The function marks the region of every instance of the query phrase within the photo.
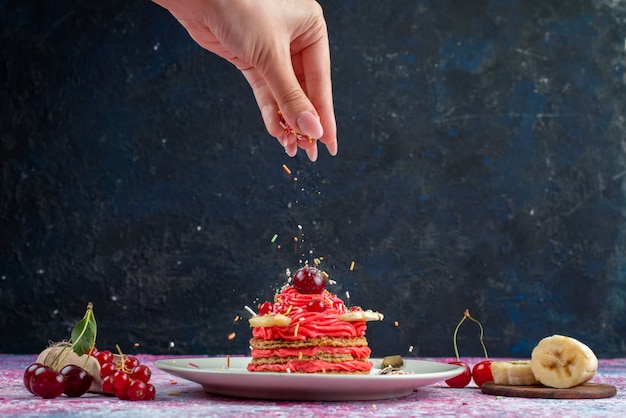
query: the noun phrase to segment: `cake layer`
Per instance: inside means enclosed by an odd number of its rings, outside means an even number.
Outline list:
[[[252,359],[271,359],[278,362],[278,359],[291,359],[295,358],[303,360],[320,359],[328,361],[347,361],[356,359],[365,360],[369,358],[371,351],[370,347],[304,347],[300,348],[257,349],[253,348],[251,352]]]
[[[328,337],[315,337],[310,339],[298,340],[268,339],[251,338],[249,342],[253,348],[262,349],[292,348],[313,347],[365,347],[369,346],[365,337],[338,338]]]
[[[306,361],[311,361],[320,360],[332,363],[337,363],[357,360],[362,361],[367,361],[367,358],[355,358],[349,354],[339,354],[317,353],[316,355],[312,356],[297,355],[284,357],[285,356],[271,356],[260,358],[254,358],[250,363],[255,365],[270,364],[280,364],[295,360]]]

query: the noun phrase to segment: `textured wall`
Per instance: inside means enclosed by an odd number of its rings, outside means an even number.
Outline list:
[[[88,301],[94,301],[101,347],[139,345],[144,352],[190,354],[246,353],[249,335],[244,307],[270,297],[288,267],[294,271],[303,260],[321,256],[340,296],[349,290],[352,303],[384,312],[386,320],[369,326],[369,341],[377,357],[393,353],[452,356],[452,332],[465,307],[483,322],[490,355],[528,356],[537,339],[558,332],[582,338],[602,357],[626,356],[626,154],[625,47],[626,1],[472,1],[323,1],[330,31],[340,151],[335,159],[323,152],[315,165],[301,155],[291,160],[266,133],[248,85],[233,67],[195,45],[169,14],[149,1],[63,2],[0,0],[0,138],[1,142],[0,263],[0,352],[36,352],[50,340],[66,338]],[[476,327],[468,324],[461,334],[461,354],[480,355]]]

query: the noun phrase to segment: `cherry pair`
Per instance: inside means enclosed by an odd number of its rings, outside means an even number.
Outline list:
[[[82,368],[76,365],[70,364],[57,371],[50,367],[39,363],[32,363],[25,371],[23,378],[24,385],[30,392],[45,399],[53,399],[65,393],[68,397],[80,397],[89,390],[93,379],[91,375]]]
[[[455,388],[462,388],[468,385],[472,379],[479,388],[486,382],[493,381],[493,377],[491,369],[491,362],[488,358],[487,350],[483,341],[483,337],[484,331],[481,323],[470,315],[469,310],[466,309],[462,318],[456,327],[453,336],[454,349],[457,361],[448,363],[463,367],[464,369],[463,373],[455,377],[445,381],[448,386]],[[479,337],[485,356],[485,360],[478,363],[470,371],[470,367],[464,362],[460,361],[458,348],[457,345],[457,335],[460,327],[467,318],[479,325],[480,331],[480,337]]]
[[[468,385],[473,378],[475,384],[480,388],[484,382],[493,381],[493,376],[491,370],[491,360],[485,360],[476,364],[470,372],[470,366],[465,363],[466,362],[458,361],[448,363],[463,367],[464,369],[463,373],[453,378],[446,380],[445,383],[452,388],[462,388]]]

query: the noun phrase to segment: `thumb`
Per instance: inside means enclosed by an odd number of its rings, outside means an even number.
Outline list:
[[[264,74],[264,78],[272,93],[279,109],[282,113],[285,120],[293,129],[300,133],[308,136],[314,139],[320,139],[323,135],[323,128],[318,114],[315,108],[304,92],[297,79],[293,71],[292,65],[284,66],[280,65],[278,69],[274,68]]]

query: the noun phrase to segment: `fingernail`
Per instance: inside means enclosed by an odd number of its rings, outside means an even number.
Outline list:
[[[302,133],[312,138],[317,139],[321,138],[323,134],[323,128],[318,118],[313,115],[310,111],[305,111],[300,113],[296,119],[296,122],[298,126],[297,130]]]
[[[288,139],[286,135],[281,135],[283,136],[277,137],[278,142],[282,145],[280,146],[286,147],[286,146],[288,143]]]
[[[286,152],[288,156],[293,157],[297,154],[297,150],[298,150],[297,144],[293,143],[289,143],[285,148],[285,152]]]
[[[313,147],[307,149],[306,151],[309,158],[311,162],[315,162],[317,159],[318,155],[318,151],[317,146],[314,145]]]
[[[338,151],[337,142],[333,142],[329,144],[326,144],[326,146],[331,156],[336,156]]]

